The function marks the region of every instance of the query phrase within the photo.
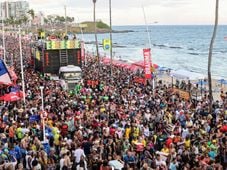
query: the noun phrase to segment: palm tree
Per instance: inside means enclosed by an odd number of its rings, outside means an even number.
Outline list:
[[[26,13],[30,14],[30,15],[32,18],[33,20],[35,15],[34,12],[34,11],[35,10],[31,9]]]
[[[218,23],[218,18],[219,4],[219,0],[216,0],[215,18],[215,23],[213,33],[211,40],[209,49],[208,62],[208,75],[209,91],[209,101],[210,99],[209,108],[209,112],[211,115],[212,111],[212,104],[213,100],[212,87],[211,69],[212,57],[213,47],[216,36],[217,29]]]
[[[97,36],[96,21],[96,1],[98,0],[93,0],[93,11],[94,25],[95,38],[96,44],[96,48],[98,63],[98,69],[100,69],[100,60],[99,56],[98,43]]]
[[[113,54],[112,50],[113,52],[112,47],[112,11],[111,4],[111,0],[109,0],[109,8],[110,22],[110,51],[111,65],[111,72],[110,73],[112,77],[112,70],[113,72],[112,67],[113,58]]]

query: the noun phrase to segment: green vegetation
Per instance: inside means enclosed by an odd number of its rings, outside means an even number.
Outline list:
[[[83,32],[87,33],[85,32],[94,32],[94,22],[88,21],[87,21],[80,23],[79,26],[83,31]],[[105,32],[109,32],[110,28],[108,25],[101,21],[97,21],[99,22],[96,22],[96,26],[97,32],[101,32],[99,33]]]
[[[101,21],[100,21],[96,23],[97,28],[104,29],[110,29],[110,27],[106,24]]]

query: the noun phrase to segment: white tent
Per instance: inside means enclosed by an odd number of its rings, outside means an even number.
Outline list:
[[[185,70],[177,70],[175,71],[171,71],[171,76],[177,79],[190,80],[206,79],[205,78],[205,76],[199,73],[192,72]]]

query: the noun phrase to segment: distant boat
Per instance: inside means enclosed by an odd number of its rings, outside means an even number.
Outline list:
[[[225,35],[224,40],[227,40],[227,36],[226,37]]]

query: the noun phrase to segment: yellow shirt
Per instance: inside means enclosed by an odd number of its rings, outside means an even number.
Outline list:
[[[126,140],[127,139],[129,139],[129,136],[131,132],[131,128],[126,128],[125,133]]]
[[[146,146],[146,142],[143,138],[142,143],[144,146],[145,148]]]
[[[134,137],[138,137],[139,135],[139,128],[135,128],[134,131],[133,135]]]
[[[185,140],[185,146],[186,148],[190,148],[191,143],[190,138],[189,140]]]
[[[37,151],[37,149],[36,145],[33,144],[31,147],[31,148],[33,151]]]
[[[161,152],[168,153],[169,153],[169,149],[166,147],[162,149]]]
[[[138,140],[136,139],[137,140],[132,140],[132,144],[135,145],[137,144]]]
[[[54,137],[54,143],[55,145],[59,145],[60,141],[59,142],[60,135],[59,134],[55,134]]]

